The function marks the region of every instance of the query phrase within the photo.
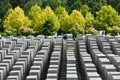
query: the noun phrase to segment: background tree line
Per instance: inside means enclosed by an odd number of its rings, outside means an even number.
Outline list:
[[[12,6],[12,8],[14,8],[18,6],[19,6],[24,9],[25,12],[27,12],[31,7],[32,6],[36,4],[42,8],[46,8],[44,7],[49,6],[54,10],[58,7],[60,6],[65,7],[68,13],[71,13],[73,9],[79,10],[82,6],[83,5],[85,4],[89,6],[87,7],[89,7],[91,12],[95,14],[95,12],[99,10],[101,7],[101,6],[110,5],[116,10],[120,13],[120,9],[119,11],[120,5],[120,0],[2,0],[0,3],[4,5],[5,6],[8,6],[8,4],[11,4]],[[7,5],[5,4],[7,3]]]
[[[97,30],[104,30],[109,33],[110,32],[116,34],[120,32],[120,15],[119,17],[120,9],[119,11],[120,4],[120,0],[76,0],[2,0],[0,3],[0,31],[3,32],[3,31],[8,34],[6,35],[27,35],[37,31],[42,34],[49,35],[55,34],[57,32],[69,33],[70,32],[74,34],[80,33],[82,34],[89,33],[96,34],[97,32]]]

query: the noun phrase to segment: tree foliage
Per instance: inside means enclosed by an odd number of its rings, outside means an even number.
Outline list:
[[[2,0],[0,3],[3,3],[4,5],[3,4],[4,7],[1,7],[2,13],[5,9],[3,8],[7,8],[5,6],[8,6],[6,5],[7,3],[11,3],[11,4],[13,8],[13,9],[18,6],[19,6],[25,10],[25,13],[29,11],[31,7],[35,5],[36,4],[42,8],[46,8],[44,7],[49,6],[54,10],[58,7],[60,6],[65,7],[69,14],[73,11],[71,10],[77,9],[75,10],[79,10],[81,7],[82,6],[85,4],[89,6],[91,13],[93,13],[95,15],[96,12],[99,11],[102,6],[108,5],[112,5],[113,9],[114,7],[120,14],[120,9],[119,11],[120,5],[120,0]]]
[[[39,6],[38,5],[34,5],[34,7],[33,5],[28,13],[28,16],[31,21],[31,28],[35,31],[41,31],[42,29],[42,27],[45,21],[44,20],[44,14],[42,17],[43,12]]]
[[[11,3],[13,8],[18,7],[16,6],[24,7],[25,3],[26,5],[27,0],[10,0],[10,4]]]
[[[85,33],[89,33],[88,32],[87,30],[89,30],[89,27],[91,31],[91,27],[93,30],[94,24],[94,15],[90,12],[90,8],[86,5],[83,5],[80,10],[80,11],[84,17],[85,19]]]
[[[55,13],[58,17],[59,19],[61,15],[63,15],[61,14],[67,10],[63,7],[60,6],[55,9]]]
[[[81,1],[77,0],[67,0],[66,3],[65,8],[66,6],[66,9],[68,12],[69,13],[73,12],[71,11],[75,9],[78,10],[79,10],[82,5]]]
[[[43,2],[42,7],[45,8],[46,6],[50,6],[53,10],[56,10],[54,9],[58,7],[61,6],[61,2],[62,4],[61,0],[43,0]]]
[[[87,5],[83,5],[80,10],[80,11],[85,18],[86,16],[86,15],[89,11],[90,10],[88,6]]]
[[[85,17],[85,18],[86,23],[85,21],[86,25],[85,23],[87,29],[91,27],[94,27],[94,16],[90,13],[92,12],[88,12]]]
[[[61,21],[60,22],[61,26],[61,30],[64,32],[69,32],[69,28],[70,30],[73,26],[74,25],[77,23],[78,25],[79,23],[79,28],[83,28],[84,30],[85,26],[85,20],[81,13],[82,12],[76,11],[78,10],[73,10],[71,14],[69,16],[68,14],[65,10],[61,16]],[[77,28],[78,28],[78,27],[77,26]]]
[[[41,9],[38,5],[34,5],[36,6],[33,6],[30,10],[28,14],[29,17],[32,22],[31,21],[31,25],[32,23],[31,28],[33,28],[34,32],[35,31],[43,32],[44,35],[45,33],[44,29],[45,31],[47,27],[48,28],[49,28],[50,31],[53,31],[53,33],[52,32],[50,33],[49,32],[45,34],[51,34],[52,34],[56,32],[59,30],[60,26],[58,19],[58,18],[55,14],[53,10],[48,6],[43,10],[41,10]],[[49,26],[49,24],[54,24],[51,26]],[[45,24],[50,23],[47,25]]]
[[[20,31],[19,31],[21,27],[24,27],[25,28],[30,26],[31,24],[31,23],[28,18],[28,16],[27,18],[24,14],[24,12],[20,7],[16,7],[14,10],[10,9],[7,13],[8,13],[6,16],[4,23],[4,25],[3,25],[6,31],[10,32],[13,33],[11,32],[16,32],[18,36],[19,33],[20,35]]]
[[[53,26],[49,28],[51,30],[49,31],[53,31],[49,34],[55,34],[55,32],[57,32],[60,28],[60,24],[58,18],[52,9],[48,6],[44,9],[43,13],[45,17],[45,21],[44,19],[45,23],[44,21],[45,24],[47,20],[48,21],[51,22],[48,24],[51,24],[52,22]],[[43,28],[44,28],[44,27],[43,26]]]
[[[87,30],[88,35],[89,34],[96,35],[97,34],[97,30],[95,28],[91,27]]]
[[[25,6],[24,4],[23,8],[25,12],[26,15],[27,13],[31,8],[32,6],[37,5],[40,7],[42,6],[43,2],[43,0],[27,0]]]
[[[114,36],[118,34],[119,32],[120,34],[120,27],[116,26],[112,26],[114,27],[107,27],[107,33],[111,33],[112,36]]]
[[[107,0],[81,0],[84,6],[84,4],[85,4],[89,6],[90,7],[90,11],[95,15],[96,12],[100,10],[101,7],[107,5]]]
[[[4,18],[5,13],[12,7],[9,0],[4,0],[0,1],[0,17],[1,19]]]
[[[115,11],[116,9],[120,14],[120,8],[119,10],[120,6],[120,0],[108,0],[108,4],[112,6],[114,9],[115,7]]]
[[[26,36],[31,35],[33,33],[33,29],[32,29],[28,27],[20,27],[20,34]]]
[[[71,19],[68,13],[66,12],[68,11],[63,11],[60,17],[60,23],[61,31],[65,33],[70,31],[67,31],[70,29],[71,25]]]
[[[117,11],[109,5],[107,6],[105,6],[101,7],[101,10],[97,12],[96,19],[95,18],[96,22],[95,20],[96,23],[95,28],[98,30],[103,30],[107,31],[107,27],[111,26],[110,27],[116,26],[120,26],[120,18]]]
[[[80,34],[84,34],[84,28],[83,28],[77,23],[75,23],[69,30],[69,32],[75,35]]]
[[[75,10],[74,9],[70,15],[71,21],[71,26],[72,26],[77,23],[80,25],[80,28],[85,28],[85,20],[83,16],[80,11]]]
[[[111,35],[113,35],[113,36],[118,34],[119,32],[120,34],[120,27],[116,26],[113,26],[112,30],[111,28]]]
[[[95,34],[96,32],[96,30],[104,30],[107,32],[115,33],[116,34],[115,32],[119,33],[120,21],[120,14],[119,16],[120,10],[119,11],[120,5],[119,6],[120,1],[118,0],[23,0],[25,1],[19,0],[4,0],[0,2],[0,31],[4,31],[4,27],[6,32],[13,35],[21,34],[27,35],[32,33],[33,32],[38,31],[42,34],[48,35],[52,35],[59,31],[60,32],[68,33],[68,32],[72,33],[76,35],[78,33],[84,34],[85,33],[90,33]],[[26,13],[27,17],[25,16]],[[109,4],[111,5],[106,5]]]
[[[4,16],[8,10],[13,6],[11,5],[9,0],[3,0],[1,1],[0,2],[0,31],[4,31],[3,25],[4,17]]]
[[[46,35],[52,35],[56,33],[52,28],[54,25],[52,21],[48,19],[44,24],[44,26],[42,27],[44,27],[42,31],[43,34]]]

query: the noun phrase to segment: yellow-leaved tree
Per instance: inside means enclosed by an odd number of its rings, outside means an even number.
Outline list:
[[[85,19],[84,18],[80,11],[75,10],[74,9],[70,15],[71,20],[71,24],[70,27],[69,32],[73,33],[75,35],[79,33],[82,34],[84,34],[85,23]]]
[[[41,32],[42,31],[42,27],[45,21],[44,20],[44,16],[42,15],[43,13],[41,8],[36,4],[37,5],[32,6],[29,12],[28,11],[28,16],[31,21],[31,27],[34,31],[38,31]]]
[[[30,20],[28,19],[29,18],[24,15],[24,11],[19,7],[17,7],[13,10],[14,9],[9,9],[6,15],[5,14],[5,18],[3,26],[4,27],[6,32],[7,32],[11,35],[17,35],[21,34],[20,29],[23,28],[25,29],[28,28],[28,30],[31,24]],[[32,31],[31,28],[30,30]]]
[[[109,29],[114,27],[115,26],[119,26],[116,28],[120,27],[120,17],[118,13],[111,5],[106,5],[108,6],[102,6],[100,10],[97,12],[96,13],[95,24],[95,28],[98,30],[105,30],[107,34],[109,31]]]
[[[60,23],[61,31],[65,33],[67,33],[71,26],[71,19],[69,15],[66,10],[62,12],[60,16]]]
[[[60,26],[58,19],[58,18],[55,14],[53,10],[48,6],[44,9],[42,10],[38,5],[34,5],[36,6],[31,7],[30,11],[28,12],[28,16],[31,21],[31,25],[32,23],[31,28],[35,29],[34,30],[34,31],[38,31],[42,34],[47,35],[53,35],[54,34],[59,30]]]

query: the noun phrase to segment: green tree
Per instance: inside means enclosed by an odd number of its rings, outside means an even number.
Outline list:
[[[80,10],[80,11],[85,18],[86,16],[86,15],[89,11],[90,10],[88,6],[87,5],[83,5]]]
[[[84,17],[85,19],[85,33],[89,33],[88,32],[89,27],[91,31],[91,27],[93,30],[92,26],[93,28],[94,20],[94,16],[95,15],[91,14],[90,9],[87,5],[83,5],[80,10],[80,11]]]
[[[55,10],[55,13],[58,17],[59,22],[60,22],[60,26],[62,26],[61,23],[63,23],[63,21],[62,21],[64,17],[63,14],[66,13],[67,15],[67,13],[65,8],[60,6],[61,7],[57,7]],[[61,34],[62,32],[61,27],[60,28],[58,32],[58,34]]]
[[[5,20],[8,16],[8,15],[12,14],[14,11],[11,7],[6,13],[4,16]]]
[[[79,10],[79,9],[82,5],[81,1],[77,0],[67,0],[66,3],[67,4],[63,7],[66,7],[66,9],[68,12],[69,13],[73,12],[71,11],[75,9],[78,10]]]
[[[3,19],[4,18],[4,14],[12,7],[9,0],[4,0],[0,1],[0,18]]]
[[[86,22],[86,27],[88,24],[89,27],[93,27],[94,20],[94,16],[89,12],[90,13],[87,13],[85,18]]]
[[[16,35],[20,34],[20,28],[22,27],[26,28],[24,27],[29,27],[31,24],[30,20],[28,19],[29,18],[24,15],[24,11],[19,7],[17,7],[13,10],[10,9],[7,13],[6,17],[4,21],[4,25],[3,26],[7,32],[14,33],[18,34]],[[10,12],[10,13],[9,14],[9,12]]]
[[[72,25],[79,24],[79,28],[84,29],[85,27],[85,20],[81,13],[82,12],[76,11],[78,10],[73,10],[71,14],[69,16],[68,14],[65,10],[63,13],[63,15],[62,13],[60,20],[61,18],[60,22],[61,26],[61,30],[66,33],[69,32],[69,28],[70,29],[74,26]],[[75,29],[73,30],[76,30],[76,26]],[[78,29],[78,26],[77,27]],[[71,33],[71,30],[70,31]]]
[[[55,34],[55,32],[57,32],[60,28],[60,24],[58,18],[55,14],[53,10],[48,6],[44,9],[43,13],[44,15],[44,22],[45,20],[43,27],[43,28],[47,28],[45,27],[46,23],[50,23],[47,25],[48,27],[49,27],[49,30],[50,32],[51,30],[50,34]],[[53,24],[51,25],[54,25],[50,27],[50,26],[48,26],[49,25]],[[43,34],[44,34],[44,33],[43,32]]]
[[[108,28],[106,27],[111,27],[112,28],[114,26],[120,26],[120,18],[117,11],[109,5],[108,6],[104,6],[100,8],[102,9],[96,13],[95,26],[96,29],[99,30],[103,30],[107,31]]]
[[[116,26],[112,26],[114,27],[107,27],[107,31],[109,34],[110,32],[112,36],[114,36],[118,35],[119,32],[120,34],[120,27]]]
[[[55,30],[57,32],[59,30],[60,26],[58,19],[58,18],[55,14],[53,10],[48,6],[43,10],[41,10],[41,9],[38,5],[34,5],[36,6],[33,6],[30,10],[28,14],[29,17],[32,22],[31,21],[31,25],[32,23],[31,28],[33,28],[34,31],[38,31],[43,34],[44,34],[43,30],[44,32],[44,27],[46,29],[47,28],[49,27],[47,27],[44,26],[48,23],[51,24],[52,22],[53,26],[51,28],[50,26],[49,29],[52,29],[48,31],[53,31],[53,33],[52,32],[49,34],[53,34],[54,32]]]
[[[58,17],[59,19],[60,17],[62,14],[62,13],[66,11],[64,7],[59,6],[59,8],[58,6],[55,10],[55,13]]]
[[[60,23],[61,31],[65,33],[70,32],[68,30],[70,29],[71,25],[71,19],[68,13],[66,12],[68,11],[63,11],[60,17]]]
[[[31,35],[33,33],[33,29],[32,29],[28,27],[21,27],[20,30],[20,34],[26,36]]]
[[[120,13],[120,8],[119,10],[120,6],[120,0],[108,0],[108,4],[110,5],[116,10]]]
[[[10,0],[10,4],[11,3],[13,8],[17,7],[18,6],[23,7],[27,1],[28,0]]]
[[[90,11],[89,7],[87,5],[83,5],[80,10],[80,11],[84,17],[85,19],[85,26],[87,30],[89,27],[93,27],[94,20],[94,16]]]
[[[9,0],[3,0],[1,1],[0,2],[0,31],[2,31],[3,33],[4,29],[3,26],[4,16],[8,10],[12,7]]]
[[[88,33],[86,31],[90,28],[94,28],[94,21],[95,23],[94,16],[90,13],[92,12],[88,12],[87,14],[86,12],[85,21],[85,33]]]
[[[42,27],[44,27],[42,31],[43,34],[46,35],[52,35],[56,33],[57,32],[52,32],[55,30],[52,30],[53,25],[54,26],[53,22],[50,22],[52,21],[48,19],[44,24],[44,26]]]
[[[77,23],[75,23],[69,30],[69,32],[76,36],[78,34],[84,34],[84,28],[80,27],[81,26]]]
[[[57,7],[61,6],[61,0],[43,0],[43,2],[42,7],[45,8],[46,6],[50,6],[54,11]]]
[[[88,35],[89,34],[96,35],[97,34],[97,30],[95,28],[91,27],[87,30]]]
[[[28,13],[28,16],[31,21],[31,27],[34,31],[38,31],[41,32],[42,31],[42,27],[45,22],[44,20],[44,16],[43,12],[39,6],[38,5],[34,5],[34,7],[33,5]]]
[[[61,0],[61,6],[64,7],[65,7],[68,0]]]
[[[85,28],[85,20],[83,16],[80,11],[75,10],[74,9],[70,15],[71,21],[71,25],[70,26],[71,28],[74,24],[78,23],[80,26],[80,28]]]
[[[42,6],[43,2],[43,0],[27,0],[27,1],[23,8],[26,14],[28,14],[26,13],[30,11],[28,10],[30,10],[32,6],[37,5],[40,7]]]
[[[107,5],[107,0],[81,0],[82,4],[85,4],[89,6],[90,10],[92,13],[93,14],[95,15],[96,12],[100,10],[101,7]]]

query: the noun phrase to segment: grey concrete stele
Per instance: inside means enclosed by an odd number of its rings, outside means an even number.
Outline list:
[[[71,34],[65,34],[67,35],[51,36],[46,37],[43,35],[38,35],[37,37],[31,36],[26,36],[28,37],[23,36],[15,37],[11,36],[5,37],[0,37],[0,80],[120,80],[120,36],[108,36],[98,35],[94,36],[90,34],[83,36],[79,33],[76,37]]]

